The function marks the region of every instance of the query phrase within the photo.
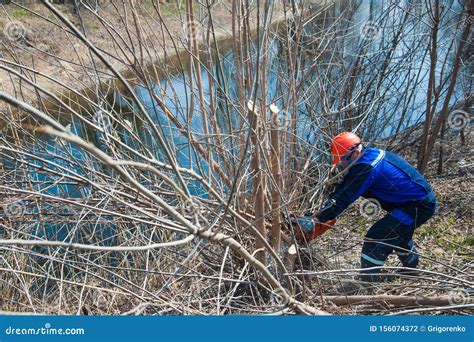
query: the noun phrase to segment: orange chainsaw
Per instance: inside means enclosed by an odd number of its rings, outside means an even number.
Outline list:
[[[313,241],[317,237],[325,233],[329,229],[335,225],[336,219],[322,223],[313,215],[313,214],[309,213],[304,216],[300,216],[292,215],[290,221],[296,237],[297,241],[301,243]]]

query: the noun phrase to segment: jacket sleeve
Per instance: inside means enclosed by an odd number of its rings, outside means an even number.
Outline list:
[[[335,218],[339,215],[360,196],[365,193],[375,180],[376,170],[369,164],[356,164],[350,168],[346,176],[344,177],[343,181],[329,197],[329,198],[325,203],[323,207],[316,215],[319,221],[326,222]]]

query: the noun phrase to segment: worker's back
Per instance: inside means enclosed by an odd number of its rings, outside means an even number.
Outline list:
[[[356,161],[355,165],[360,164],[365,164],[373,166],[370,177],[372,180],[367,192],[383,201],[388,203],[399,204],[422,199],[432,192],[431,188],[422,175],[412,166],[406,161],[394,153],[374,148],[365,148],[361,157]]]

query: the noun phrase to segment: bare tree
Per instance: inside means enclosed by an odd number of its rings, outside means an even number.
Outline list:
[[[0,7],[5,28],[1,44],[0,179],[0,251],[1,287],[6,311],[79,314],[186,314],[285,313],[322,314],[344,312],[326,304],[327,289],[351,281],[355,271],[319,258],[313,246],[297,246],[287,221],[290,213],[316,209],[341,174],[331,169],[327,152],[332,135],[343,129],[357,131],[367,143],[395,146],[425,121],[420,155],[425,169],[442,126],[453,109],[466,104],[463,60],[472,22],[464,24],[473,7],[417,1],[398,2],[343,1],[321,5],[266,1],[141,1],[80,2],[75,14],[44,0],[41,5],[12,4]],[[431,286],[430,299],[416,305],[446,305],[445,289],[472,286],[468,270],[447,264],[450,274],[428,271],[411,289],[401,290],[390,301],[412,305],[413,297]],[[325,251],[336,256],[362,241],[340,235]],[[361,298],[345,299],[330,297],[332,303],[360,303]],[[22,11],[29,21],[12,18],[11,7]],[[378,290],[395,290],[397,283]],[[470,303],[452,310],[468,310]],[[448,53],[457,40],[454,56]],[[48,41],[38,31],[55,38]]]

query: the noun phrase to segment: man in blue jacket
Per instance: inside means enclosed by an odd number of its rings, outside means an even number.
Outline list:
[[[373,225],[369,230],[364,240],[361,257],[361,268],[368,269],[361,272],[362,279],[368,281],[382,281],[378,267],[382,266],[391,252],[395,252],[404,267],[415,269],[420,261],[412,237],[415,229],[432,217],[436,209],[436,201],[434,193],[424,177],[412,166],[402,158],[394,153],[374,148],[364,148],[359,137],[353,133],[343,131],[333,139],[331,149],[334,164],[340,163],[347,172],[342,182],[331,195],[323,207],[314,217],[321,222],[331,221],[339,215],[352,203],[361,196],[376,199],[388,214]]]

